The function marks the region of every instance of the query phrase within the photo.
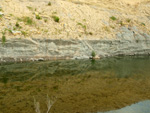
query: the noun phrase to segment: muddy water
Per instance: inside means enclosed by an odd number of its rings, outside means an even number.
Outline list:
[[[117,110],[141,101],[150,100],[150,57],[124,57],[122,58],[112,58],[93,61],[89,60],[77,60],[55,61],[35,62],[25,63],[21,63],[1,64],[0,67],[0,113],[47,113],[48,108],[46,106],[51,107],[48,113],[93,113],[109,111],[113,110]]]

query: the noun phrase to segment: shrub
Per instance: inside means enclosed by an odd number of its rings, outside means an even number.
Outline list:
[[[7,29],[5,29],[2,33],[2,42],[4,45],[6,41],[6,37],[5,34]]]
[[[88,33],[91,35],[93,35],[93,33],[91,32]]]
[[[36,15],[36,19],[41,20],[39,19],[43,19],[38,15]]]
[[[60,18],[59,20],[59,17],[55,16],[52,16],[52,17],[55,22],[59,22]]]
[[[14,27],[13,26],[13,30],[16,30],[18,28]]]
[[[2,35],[2,43],[5,44],[6,40],[6,36],[4,35]]]
[[[51,2],[48,2],[48,6],[51,6]]]
[[[96,55],[95,51],[92,51],[91,56],[93,57],[97,56]]]
[[[48,20],[46,19],[44,19],[45,24]]]
[[[20,27],[19,23],[17,21],[15,25],[16,27]]]
[[[145,23],[141,23],[142,26],[146,26],[146,24]]]
[[[109,18],[114,21],[118,19],[117,18],[113,16]]]

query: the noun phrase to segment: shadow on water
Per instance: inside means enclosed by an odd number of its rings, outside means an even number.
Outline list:
[[[51,98],[52,97],[58,98],[55,101],[55,102],[50,110],[50,113],[89,113],[96,113],[97,111],[101,111],[100,113],[104,111],[109,111],[105,113],[122,113],[127,112],[131,109],[137,113],[136,110],[141,111],[142,109],[142,113],[147,113],[146,109],[150,112],[149,101],[142,101],[145,100],[150,100],[150,57],[145,56],[141,57],[118,57],[106,59],[96,60],[64,60],[52,61],[36,62],[14,63],[0,64],[0,113],[35,113],[34,101],[35,99],[39,106],[42,113],[45,113],[47,108],[45,103],[47,95]],[[143,102],[130,106],[129,105],[139,102],[141,101]],[[117,110],[115,111],[110,111],[110,110]],[[133,113],[135,112],[128,112]],[[130,107],[124,107],[128,106]]]

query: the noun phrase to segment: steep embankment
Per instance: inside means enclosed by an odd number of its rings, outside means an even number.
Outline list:
[[[124,26],[128,27],[129,26],[135,26],[147,33],[150,33],[150,27],[149,29],[150,23],[150,4],[149,0],[131,0],[133,1],[127,0],[64,0],[66,1],[60,0],[0,0],[1,12],[5,15],[0,17],[0,31],[3,32],[7,29],[6,34],[6,38],[19,37],[17,38],[24,37],[32,37],[37,38],[37,37],[41,38],[45,37],[50,38],[56,38],[60,39],[69,38],[87,38],[91,39],[108,37],[109,38],[116,38],[116,33],[120,31],[120,27]],[[57,21],[58,17],[60,22],[54,22]]]
[[[87,0],[48,0],[0,0],[0,28],[2,40],[0,42],[0,57],[2,61],[6,58],[13,59],[17,60],[19,57],[19,60],[35,60],[32,58],[88,58],[91,56],[91,52],[94,51],[98,56],[102,57],[118,55],[150,54],[150,27],[150,4],[149,0]]]

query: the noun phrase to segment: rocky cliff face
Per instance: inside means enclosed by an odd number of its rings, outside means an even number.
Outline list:
[[[41,39],[33,38],[13,38],[7,39],[5,43],[0,42],[0,56],[1,62],[10,61],[30,61],[39,60],[60,59],[87,59],[92,56],[91,55],[92,51],[94,51],[99,58],[105,57],[121,55],[141,55],[146,54],[146,55],[150,54],[150,35],[138,30],[136,27],[121,27],[121,32],[118,32],[115,39],[107,38],[107,37],[102,39],[96,40],[92,39],[94,40],[81,39],[83,40],[77,39],[71,39],[67,40],[61,39],[55,39],[39,38]]]

